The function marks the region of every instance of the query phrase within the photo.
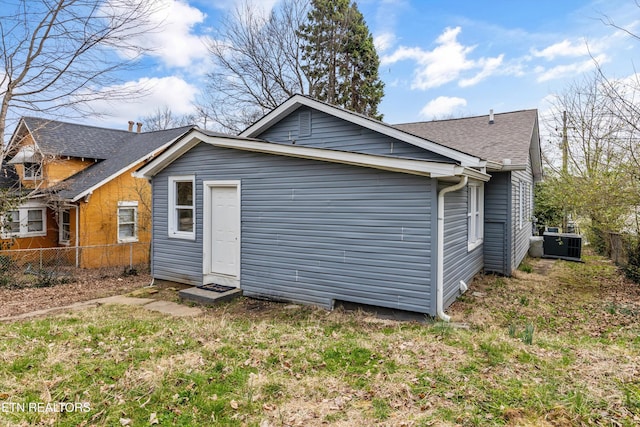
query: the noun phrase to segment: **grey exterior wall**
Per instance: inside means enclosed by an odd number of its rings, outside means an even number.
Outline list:
[[[491,174],[491,180],[485,184],[484,194],[485,198],[484,213],[485,217],[484,230],[484,271],[490,273],[495,273],[510,276],[512,272],[511,261],[512,256],[511,243],[512,239],[511,204],[511,172],[498,172]]]
[[[301,302],[331,308],[334,300],[339,300],[434,314],[434,286],[435,212],[436,181],[432,179],[353,166],[219,148],[200,143],[153,178],[154,205],[153,266],[154,277],[197,285],[202,281],[203,180],[241,180],[241,287],[246,295]],[[167,184],[169,175],[196,175],[196,241],[169,238],[167,227]],[[455,245],[450,247],[451,257],[455,257]]]
[[[451,159],[415,146],[386,136],[319,111],[304,108],[300,108],[256,137],[272,142],[292,144],[292,139],[298,145],[361,153],[446,162],[452,162]],[[300,127],[299,120],[300,111],[311,112],[311,136],[302,137],[298,135]]]
[[[445,195],[444,216],[444,279],[443,296],[444,308],[448,307],[460,294],[460,288],[459,283],[462,279],[467,284],[483,267],[483,244],[468,252],[468,230],[467,209],[468,199],[467,186],[457,191]]]
[[[511,211],[512,219],[512,224],[511,267],[512,271],[518,267],[528,252],[532,230],[531,214],[525,209],[524,217],[522,223],[518,224],[518,220],[520,201],[520,188],[519,183],[523,182],[528,189],[523,198],[525,204],[530,204],[533,191],[533,178],[530,159],[529,159],[526,170],[522,171],[513,171],[511,179],[512,207]]]

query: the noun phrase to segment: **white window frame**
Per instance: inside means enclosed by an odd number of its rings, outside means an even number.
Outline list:
[[[59,234],[58,239],[60,244],[66,245],[70,245],[71,227],[71,212],[69,208],[61,209],[58,214],[59,216],[58,222],[59,230]],[[64,224],[68,225],[68,236],[65,236],[64,229]],[[64,222],[64,217],[65,211],[69,218],[69,222],[67,223]]]
[[[2,238],[14,237],[21,238],[47,236],[47,207],[35,206],[24,205],[26,206],[21,206],[17,209],[10,210],[13,212],[18,211],[20,228],[19,232],[13,232],[2,229]],[[42,229],[35,231],[29,231],[29,211],[40,211],[42,216]]]
[[[138,201],[118,201],[117,218],[117,243],[134,242],[138,241]],[[120,217],[120,210],[133,210],[133,226],[134,224],[133,236],[122,238],[120,236],[120,225],[128,225],[132,223],[128,222],[121,224]]]
[[[170,238],[175,238],[192,240],[196,240],[196,184],[194,175],[186,175],[182,176],[172,176],[168,178],[168,234]],[[177,205],[176,200],[177,195],[176,186],[180,182],[192,182],[192,205]],[[191,231],[181,231],[178,227],[178,209],[192,209],[193,212],[192,217],[193,219]]]
[[[34,162],[26,162],[22,164],[23,168],[23,180],[42,180],[42,165],[38,163]],[[35,165],[32,167],[27,168],[27,165]],[[27,171],[31,172],[27,175]]]
[[[467,221],[468,251],[471,251],[482,245],[483,241],[484,223],[484,182],[469,181],[468,186],[467,209]]]

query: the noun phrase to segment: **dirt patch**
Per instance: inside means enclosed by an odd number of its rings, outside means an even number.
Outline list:
[[[640,316],[640,286],[625,279],[609,260],[587,255],[587,263],[578,263],[541,259],[531,261],[533,273],[515,271],[511,278],[488,275],[478,277],[471,283],[469,291],[450,307],[449,311],[453,318],[476,326],[486,326],[491,325],[505,328],[511,325],[522,327],[527,323],[535,323],[536,330],[573,335],[577,333],[592,337],[613,339],[636,324]]]
[[[60,284],[50,287],[14,289],[0,288],[0,317],[7,317],[38,310],[69,305],[78,302],[127,293],[148,285],[151,281],[151,277],[147,274],[141,274],[133,276],[107,277],[101,277],[87,272],[82,278],[72,283]]]

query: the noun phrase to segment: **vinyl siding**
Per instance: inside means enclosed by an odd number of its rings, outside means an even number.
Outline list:
[[[511,275],[511,258],[512,254],[510,249],[511,235],[509,231],[511,229],[510,202],[510,172],[492,173],[491,180],[485,184],[485,201],[484,210],[485,214],[484,237],[484,268],[486,272],[502,274],[507,276]]]
[[[319,111],[300,108],[283,119],[261,134],[255,137],[272,142],[291,144],[321,148],[362,153],[447,162],[451,162],[451,159],[381,134]],[[303,137],[299,136],[301,112],[311,112],[311,136]]]
[[[345,165],[220,148],[201,143],[173,163],[153,179],[154,199],[154,220],[153,273],[156,278],[198,285],[202,280],[202,182],[208,180],[241,180],[241,286],[245,295],[312,304],[332,309],[334,299],[433,314],[432,287],[432,221],[434,179]],[[169,176],[196,174],[196,241],[169,239],[167,231],[167,184]]]
[[[467,205],[468,201],[467,186],[459,190],[445,195],[444,222],[444,273],[443,300],[445,309],[460,295],[459,284],[461,280],[467,283],[483,268],[483,244],[468,252],[468,238]]]
[[[524,183],[524,189],[529,188],[524,194],[523,200],[525,204],[530,203],[529,198],[533,192],[533,178],[530,159],[525,171],[513,171],[511,181],[512,205],[511,213],[512,215],[512,234],[511,257],[511,265],[512,271],[518,267],[528,252],[532,230],[531,215],[528,214],[526,209],[523,205],[523,221],[518,220],[520,205],[520,182]]]

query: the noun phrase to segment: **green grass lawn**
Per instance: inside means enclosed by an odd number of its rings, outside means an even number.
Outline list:
[[[363,313],[346,313],[241,299],[206,311],[206,315],[193,319],[173,318],[133,306],[106,306],[31,320],[0,324],[0,425],[194,426],[213,425],[283,426],[336,425],[636,425],[640,424],[640,294],[638,287],[623,280],[613,265],[597,257],[588,257],[585,264],[557,262],[546,276],[521,271],[513,278],[485,277],[474,281],[469,292],[450,308],[454,321],[466,327],[433,322],[423,323],[382,320]],[[46,404],[69,403],[70,412],[46,411]],[[41,410],[28,410],[29,403],[42,405]]]

